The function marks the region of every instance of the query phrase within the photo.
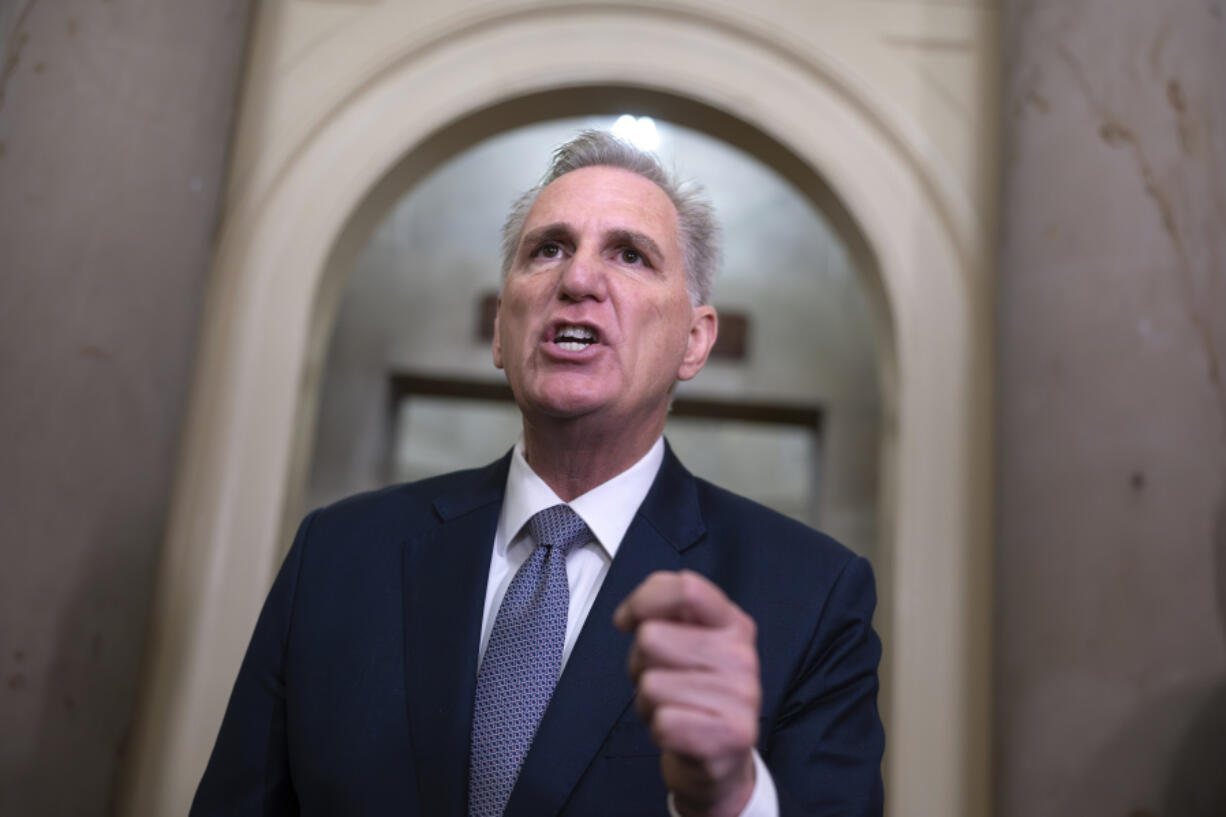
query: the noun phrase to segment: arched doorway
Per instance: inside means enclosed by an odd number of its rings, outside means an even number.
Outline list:
[[[492,309],[499,285],[499,236],[507,205],[536,182],[548,152],[584,128],[610,129],[627,120],[648,125],[663,164],[703,185],[721,221],[725,262],[716,280],[714,302],[720,313],[721,339],[698,380],[679,384],[666,430],[671,446],[694,473],[819,528],[871,559],[875,557],[881,404],[876,342],[873,311],[860,283],[865,279],[838,233],[799,189],[752,155],[712,136],[663,119],[589,114],[530,124],[498,133],[435,167],[390,209],[350,268],[328,346],[304,501],[287,518],[360,491],[486,463],[501,456],[519,433],[520,420],[502,375],[491,363]]]
[[[304,129],[291,150],[236,197],[224,234],[205,320],[205,334],[158,593],[149,682],[135,736],[127,797],[128,814],[182,812],[204,764],[236,668],[289,526],[298,516],[323,351],[343,281],[366,235],[398,195],[436,164],[494,132],[565,113],[619,112],[628,106],[711,133],[758,156],[802,189],[841,232],[876,298],[884,407],[882,556],[877,565],[884,593],[878,621],[886,644],[887,790],[892,813],[973,814],[986,802],[988,567],[986,462],[988,457],[985,302],[972,240],[958,217],[964,204],[903,131],[824,66],[739,31],[698,18],[644,19],[645,11],[630,9],[570,30],[564,49],[541,53],[537,20],[527,14],[453,33],[427,49],[410,50],[391,68],[373,73],[314,129]],[[509,70],[499,77],[471,69],[490,48],[503,55]],[[627,54],[612,46],[628,38],[662,40],[659,52]],[[734,70],[720,60],[728,47],[746,57]]]

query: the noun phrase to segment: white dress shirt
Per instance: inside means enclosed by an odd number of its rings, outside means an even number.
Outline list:
[[[479,656],[483,659],[498,608],[514,575],[535,547],[527,527],[528,520],[539,511],[557,504],[568,504],[584,521],[595,537],[594,541],[572,551],[566,562],[570,597],[562,660],[564,666],[626,532],[653,482],[663,460],[664,446],[662,436],[642,458],[627,470],[568,503],[564,503],[525,461],[522,437],[515,446],[509,469],[502,507],[494,540],[484,605]],[[768,770],[755,749],[753,755],[755,766],[755,786],[750,799],[739,817],[778,817],[778,807],[776,791]],[[677,817],[670,794],[668,805],[670,814]]]

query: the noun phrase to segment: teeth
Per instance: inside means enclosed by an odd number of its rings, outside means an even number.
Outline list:
[[[564,338],[594,341],[596,336],[595,332],[591,328],[573,325],[562,325],[555,334],[555,338]]]
[[[596,332],[589,328],[576,325],[562,325],[557,330],[554,337],[555,344],[564,351],[580,352],[596,341]]]

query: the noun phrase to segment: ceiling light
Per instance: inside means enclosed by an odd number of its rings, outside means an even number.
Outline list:
[[[654,120],[650,117],[636,117],[627,114],[619,117],[612,128],[612,134],[633,144],[642,150],[653,151],[659,147],[660,139]]]

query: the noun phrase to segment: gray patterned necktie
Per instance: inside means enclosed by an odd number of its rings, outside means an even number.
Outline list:
[[[536,513],[528,522],[529,533],[538,545],[513,577],[499,608],[477,678],[470,752],[469,817],[498,817],[502,813],[538,725],[553,692],[560,670],[569,604],[566,559],[570,552],[593,538],[584,521],[567,505],[556,505]]]

